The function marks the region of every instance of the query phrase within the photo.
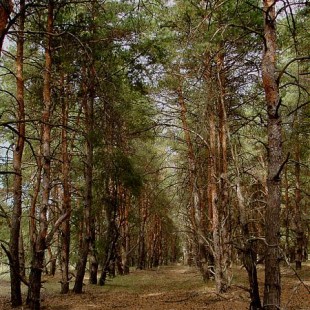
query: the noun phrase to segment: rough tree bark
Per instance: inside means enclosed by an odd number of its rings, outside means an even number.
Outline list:
[[[280,297],[281,293],[280,278],[280,250],[279,246],[280,230],[281,183],[281,171],[283,167],[282,156],[281,117],[279,111],[281,103],[279,95],[279,89],[276,72],[276,12],[275,10],[276,0],[263,0],[264,27],[264,49],[262,63],[262,77],[268,116],[268,157],[267,188],[268,188],[265,218],[265,232],[266,244],[265,267],[264,304],[264,309],[273,310],[280,309]]]
[[[24,93],[23,65],[24,49],[24,34],[25,12],[25,1],[21,0],[19,9],[20,13],[17,41],[16,66],[16,81],[17,93],[16,97],[18,106],[17,117],[17,129],[18,135],[13,154],[14,184],[13,195],[13,206],[11,222],[10,245],[10,250],[12,261],[10,266],[11,286],[11,301],[12,307],[17,307],[22,305],[21,286],[21,282],[20,278],[21,272],[20,259],[20,238],[21,240],[20,232],[22,209],[22,162],[25,140],[25,116]]]

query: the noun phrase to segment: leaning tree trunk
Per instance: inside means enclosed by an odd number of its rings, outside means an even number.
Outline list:
[[[281,103],[279,95],[279,90],[276,72],[276,14],[275,10],[276,0],[263,0],[264,8],[264,50],[262,64],[262,76],[267,108],[268,118],[268,162],[267,185],[268,190],[267,197],[267,203],[265,217],[265,230],[266,246],[265,269],[264,305],[264,309],[273,310],[280,309],[280,297],[281,293],[280,280],[280,250],[279,246],[280,226],[281,188],[281,180],[280,175],[283,167],[282,160],[282,150],[281,119],[279,111]]]
[[[73,290],[74,293],[78,294],[82,293],[83,281],[85,274],[87,259],[89,252],[91,238],[92,212],[92,194],[93,172],[93,104],[93,98],[88,99],[87,74],[87,70],[85,67],[83,70],[84,77],[83,86],[83,105],[85,116],[86,140],[85,146],[86,152],[86,160],[84,169],[85,181],[84,206],[84,219],[85,229],[82,244],[80,255],[77,265],[77,268],[75,284]]]
[[[47,38],[45,50],[45,63],[43,93],[43,97],[44,109],[42,113],[42,139],[41,144],[43,176],[42,177],[42,199],[39,212],[39,229],[36,235],[32,250],[32,259],[29,280],[27,303],[31,309],[40,309],[40,302],[41,280],[42,273],[44,262],[44,258],[46,247],[46,240],[48,229],[47,211],[49,206],[50,186],[51,152],[50,148],[51,134],[50,118],[52,101],[51,100],[51,79],[52,57],[51,45],[52,41],[53,21],[53,1],[49,1],[48,6],[47,31]]]
[[[20,13],[18,34],[17,43],[16,68],[17,68],[16,77],[18,112],[17,110],[18,118],[17,130],[18,134],[17,140],[13,154],[14,183],[13,198],[13,209],[11,223],[10,246],[10,252],[12,259],[10,263],[11,289],[11,301],[12,307],[17,307],[22,305],[21,286],[21,282],[20,278],[21,274],[20,261],[20,232],[22,209],[22,161],[25,139],[25,117],[24,94],[23,64],[24,46],[24,34],[25,12],[25,0],[20,0]]]

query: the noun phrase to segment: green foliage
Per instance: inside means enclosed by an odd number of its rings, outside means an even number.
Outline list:
[[[131,190],[133,194],[137,195],[139,192],[142,185],[142,183],[141,174],[135,169],[134,164],[131,158],[130,158],[123,153],[118,151],[116,151],[116,152],[112,158],[112,160],[115,171],[114,170],[115,175],[119,182],[120,182],[127,188]]]

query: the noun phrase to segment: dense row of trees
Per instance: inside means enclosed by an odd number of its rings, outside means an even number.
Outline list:
[[[1,227],[2,261],[8,262],[10,269],[12,307],[22,305],[21,282],[28,286],[27,304],[33,309],[40,309],[41,274],[61,272],[61,293],[68,294],[70,281],[74,293],[82,293],[85,272],[89,272],[89,283],[105,285],[107,275],[128,274],[131,266],[142,269],[179,261],[198,267],[205,282],[214,278],[217,291],[221,293],[230,289],[232,263],[242,263],[248,272],[251,309],[279,309],[281,300],[280,261],[294,261],[298,270],[306,258],[309,235],[309,147],[307,143],[309,136],[309,6],[307,2],[266,0],[236,1],[157,1],[153,3],[135,0],[121,1],[29,1],[1,1],[0,7],[1,65],[1,128]],[[259,294],[256,266],[258,262],[265,262],[265,286],[263,303]]]

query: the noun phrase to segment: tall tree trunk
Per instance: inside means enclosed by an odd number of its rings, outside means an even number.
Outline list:
[[[123,189],[122,207],[121,210],[122,214],[120,214],[121,224],[120,222],[121,228],[122,239],[121,246],[121,258],[122,262],[123,274],[125,275],[129,274],[129,261],[130,245],[130,241],[129,220],[129,216],[130,198],[126,190],[127,189]]]
[[[224,254],[223,233],[223,222],[225,218],[221,209],[221,203],[218,185],[218,172],[220,165],[217,160],[220,152],[217,145],[216,124],[215,107],[210,104],[207,110],[207,114],[209,126],[209,144],[208,167],[208,195],[209,217],[212,224],[211,231],[212,229],[213,243],[214,269],[216,288],[217,292],[221,293],[227,291],[228,283],[226,273],[226,267],[224,263]],[[212,73],[210,63],[210,56],[208,56],[206,60],[206,68],[205,79],[207,86],[207,98],[210,103],[214,102],[217,98],[212,89],[214,83],[214,76]],[[226,138],[223,132],[222,138]]]
[[[295,216],[296,232],[295,261],[296,269],[299,270],[302,268],[302,264],[304,251],[304,233],[302,225],[302,213],[301,202],[302,198],[301,193],[300,168],[301,154],[299,136],[298,136],[296,140],[295,163],[295,178],[296,182],[295,193]]]
[[[187,120],[187,110],[184,99],[182,86],[179,86],[177,90],[178,102],[180,107],[180,111],[182,126],[187,147],[187,155],[189,175],[189,187],[190,199],[189,208],[190,206],[189,215],[193,231],[197,233],[197,228],[195,207],[195,175],[194,177],[195,171],[195,161],[193,147],[191,139],[188,125]]]
[[[83,86],[83,105],[85,116],[85,121],[86,139],[85,148],[86,158],[84,170],[85,182],[84,205],[84,220],[85,228],[81,251],[79,259],[77,265],[77,270],[75,284],[73,290],[73,292],[78,294],[82,293],[83,283],[87,261],[91,240],[92,210],[92,194],[93,172],[93,113],[93,98],[88,99],[87,74],[87,70],[85,67],[83,70],[84,77]]]
[[[92,194],[93,172],[92,174],[93,168],[93,142],[92,140],[94,136],[94,126],[93,128],[94,120],[94,111],[95,88],[95,84],[92,79],[96,76],[94,65],[93,63],[90,70],[90,78],[89,76],[90,81],[89,92],[90,96],[89,101],[88,116],[89,128],[87,129],[89,132],[89,138],[90,140],[88,150],[88,164],[89,176],[88,194],[90,197],[89,205],[90,203],[90,220],[89,218],[90,224],[90,256],[89,260],[90,268],[90,276],[89,280],[90,284],[97,284],[98,262],[96,244],[96,217],[93,210],[92,205]]]
[[[212,221],[213,241],[214,253],[215,273],[215,277],[216,289],[219,293],[223,291],[222,278],[222,267],[221,263],[222,257],[220,225],[220,217],[218,208],[217,203],[218,198],[217,193],[216,163],[216,146],[215,142],[216,138],[215,127],[215,116],[211,106],[209,114],[209,152],[208,173],[209,177],[208,182],[208,193],[209,207],[212,208]]]
[[[98,264],[96,244],[96,222],[95,217],[92,216],[90,228],[91,237],[90,242],[90,258],[89,256],[90,272],[89,283],[92,284],[97,284],[98,280],[97,278],[98,270]]]
[[[11,286],[11,301],[12,307],[17,307],[22,305],[21,287],[20,272],[21,274],[20,261],[20,245],[19,241],[21,237],[20,232],[22,209],[22,161],[25,139],[25,117],[24,94],[23,64],[24,48],[24,34],[25,12],[25,0],[20,0],[20,13],[18,35],[17,41],[16,70],[17,101],[18,105],[18,120],[17,127],[18,135],[13,155],[14,182],[13,197],[13,209],[11,222],[10,245],[10,250],[12,261],[10,266]]]
[[[68,140],[67,131],[69,112],[69,104],[67,99],[63,96],[62,97],[62,129],[61,133],[62,149],[62,183],[63,189],[62,210],[62,214],[71,213],[71,206],[70,183],[70,161],[68,151]],[[63,222],[61,228],[61,269],[62,273],[61,288],[61,293],[66,295],[69,291],[69,267],[70,235],[70,216]],[[63,95],[64,95],[65,91],[65,79],[62,74],[61,82]]]
[[[139,209],[139,213],[140,221],[139,230],[138,259],[137,268],[142,270],[146,268],[146,235],[145,237],[146,231],[146,224],[148,213],[147,214],[148,204],[148,200],[146,194],[143,194],[140,200]]]
[[[41,280],[42,273],[44,262],[44,258],[46,247],[46,239],[48,230],[47,211],[49,207],[50,187],[51,152],[50,148],[51,136],[51,127],[50,123],[51,115],[51,107],[52,103],[51,98],[51,80],[52,58],[52,43],[53,21],[54,1],[48,1],[47,33],[47,37],[45,51],[45,65],[43,87],[43,97],[44,109],[42,115],[42,139],[41,144],[43,161],[42,164],[43,171],[42,180],[42,199],[39,214],[39,230],[37,234],[33,248],[31,267],[29,279],[29,285],[28,290],[27,303],[31,309],[40,309],[40,302]]]
[[[217,69],[217,78],[219,95],[218,102],[219,132],[219,157],[218,163],[219,189],[218,202],[220,226],[220,232],[221,262],[221,272],[222,276],[221,283],[221,291],[224,292],[229,288],[228,272],[230,263],[229,258],[230,254],[229,249],[229,220],[230,222],[229,205],[228,171],[227,150],[228,128],[225,97],[225,71],[224,59],[225,55],[223,50],[220,50],[216,59]],[[224,50],[224,43],[220,44],[220,48]]]
[[[291,261],[291,257],[290,236],[290,215],[292,212],[290,205],[289,188],[288,172],[288,168],[286,167],[285,166],[284,178],[285,196],[284,194],[285,200],[285,219],[284,223],[285,231],[285,254],[288,258],[289,256],[289,261]]]
[[[178,102],[180,107],[180,111],[182,126],[187,147],[187,156],[189,176],[189,191],[190,195],[189,210],[189,217],[191,225],[194,245],[196,249],[196,261],[205,282],[210,276],[208,266],[210,258],[210,254],[204,241],[206,228],[204,201],[203,201],[197,178],[198,178],[197,173],[194,150],[187,119],[187,107],[184,98],[182,86],[181,85],[177,88]]]
[[[37,161],[37,172],[36,181],[32,198],[31,203],[29,215],[29,225],[30,245],[32,258],[31,265],[31,270],[29,278],[29,282],[33,285],[28,287],[28,294],[27,298],[26,303],[30,305],[30,301],[33,305],[32,309],[34,309],[36,304],[38,310],[40,307],[40,302],[39,298],[41,293],[38,294],[39,296],[34,295],[36,291],[36,289],[40,291],[40,287],[34,287],[36,283],[32,283],[33,280],[36,280],[33,273],[35,273],[34,264],[36,252],[36,245],[37,237],[38,233],[37,228],[36,206],[41,186],[42,177],[42,164],[41,147],[38,152]],[[41,129],[41,137],[42,135],[42,127]],[[38,284],[41,286],[41,283]]]
[[[276,14],[275,10],[276,0],[263,0],[264,22],[264,50],[262,64],[262,77],[267,107],[268,119],[268,162],[267,185],[268,189],[267,198],[267,203],[265,217],[265,230],[266,244],[265,267],[264,307],[264,309],[275,310],[280,308],[280,297],[281,293],[280,278],[280,250],[279,246],[280,230],[281,183],[280,173],[283,167],[282,160],[282,148],[281,117],[279,111],[281,103],[279,95],[279,90],[276,72]]]

